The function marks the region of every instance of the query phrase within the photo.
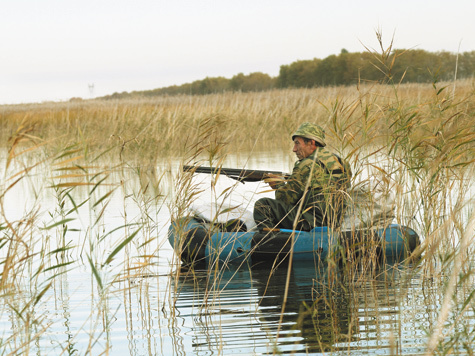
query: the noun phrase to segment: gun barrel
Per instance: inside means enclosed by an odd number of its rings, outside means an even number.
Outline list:
[[[287,178],[291,175],[279,171],[261,170],[249,170],[229,168],[215,167],[192,166],[188,165],[183,165],[183,171],[188,172],[200,173],[211,174],[223,174],[233,179],[244,182],[255,182],[260,181],[266,178],[268,174],[280,175]]]

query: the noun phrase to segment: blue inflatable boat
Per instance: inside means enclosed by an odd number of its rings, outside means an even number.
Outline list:
[[[284,229],[277,229],[270,231],[239,231],[239,227],[232,231],[224,231],[223,227],[206,224],[192,217],[180,219],[172,223],[169,229],[169,241],[175,252],[183,263],[188,264],[207,263],[218,260],[227,263],[241,262],[248,259],[253,263],[263,261],[282,260],[292,255],[293,261],[309,261],[320,262],[336,256],[342,251],[353,251],[356,255],[371,254],[394,262],[408,258],[420,243],[419,237],[415,231],[408,227],[392,224],[386,227],[352,231],[337,232],[325,227],[317,227],[310,231],[295,231]]]

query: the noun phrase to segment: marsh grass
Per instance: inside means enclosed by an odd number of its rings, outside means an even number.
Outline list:
[[[417,273],[422,270],[422,281],[438,279],[443,294],[441,310],[433,313],[439,316],[432,319],[431,326],[427,331],[427,355],[450,352],[456,350],[472,353],[473,327],[469,326],[464,316],[473,309],[472,272],[473,259],[469,258],[473,251],[472,241],[474,237],[473,215],[474,207],[473,196],[475,147],[473,82],[457,83],[456,95],[447,91],[449,84],[437,82],[436,77],[431,85],[401,85],[394,83],[384,86],[366,84],[353,89],[353,94],[345,96],[340,93],[328,103],[324,99],[304,100],[308,94],[318,98],[318,90],[295,90],[285,97],[293,103],[289,106],[297,113],[292,125],[306,120],[326,123],[327,134],[332,146],[353,164],[355,186],[377,175],[388,189],[396,192],[395,210],[397,223],[414,228],[422,237],[422,244],[405,264],[415,266],[400,282],[402,286],[399,297],[388,296],[391,305],[401,306],[408,289],[407,283]],[[328,269],[329,284],[347,291],[356,305],[360,298],[358,291],[362,285],[370,285],[369,292],[379,294],[372,282],[376,278],[384,283],[393,283],[390,270],[381,270],[376,243],[372,245],[370,240],[364,247],[357,263],[353,253],[353,246],[341,246],[344,250],[343,276]],[[285,142],[292,130],[288,121],[281,122],[283,115],[281,111],[280,119],[275,120],[269,129],[274,139],[267,139],[266,134],[255,128],[260,140],[270,148],[277,142]],[[390,349],[392,354],[399,354],[402,334],[398,328],[391,330]],[[249,136],[245,128],[236,128],[235,141],[243,131]],[[275,352],[279,352],[279,326],[275,341]],[[207,158],[208,163],[215,163],[218,168],[222,161]],[[315,304],[307,307],[307,314],[315,312]],[[308,108],[314,114],[312,118],[303,114]],[[285,311],[285,292],[280,324]],[[300,100],[288,99],[293,95],[300,95]],[[334,304],[330,298],[326,303],[329,308]],[[264,119],[258,123],[264,126],[268,124]],[[304,102],[305,110],[296,104]],[[219,134],[226,136],[226,127]],[[267,93],[269,97],[280,93]],[[320,352],[327,350],[322,344]],[[186,184],[192,184],[189,176]],[[457,328],[457,322],[464,325]],[[211,272],[217,267],[214,263]]]
[[[186,153],[184,148],[200,142],[202,133],[200,129],[206,119],[220,130],[220,143],[226,143],[226,149],[232,152],[246,152],[265,149],[280,149],[290,146],[288,138],[298,124],[304,121],[318,121],[327,131],[328,140],[340,149],[351,146],[354,150],[375,145],[387,147],[399,153],[405,142],[412,143],[411,159],[424,158],[424,151],[443,145],[447,139],[457,140],[458,129],[464,129],[469,133],[472,126],[471,118],[475,110],[472,98],[474,89],[472,80],[458,81],[455,97],[448,92],[449,83],[421,84],[406,84],[397,86],[397,97],[393,86],[369,83],[363,83],[356,87],[275,90],[261,93],[228,93],[200,96],[161,97],[126,101],[87,101],[80,103],[64,103],[17,106],[3,106],[0,110],[1,138],[3,142],[23,124],[28,122],[29,132],[43,142],[54,139],[54,144],[47,147],[63,147],[80,142],[95,152],[107,151],[115,160],[119,156],[131,160],[156,162],[159,157],[183,157]]]
[[[388,48],[384,48],[375,62],[387,76],[387,83],[363,83],[350,87],[276,90],[258,93],[227,93],[202,96],[178,96],[115,101],[89,101],[0,107],[0,139],[8,151],[5,158],[0,197],[0,229],[2,314],[12,319],[11,332],[4,331],[0,338],[0,354],[30,354],[40,349],[53,322],[42,308],[52,296],[67,293],[67,283],[79,268],[90,274],[93,291],[86,329],[89,339],[85,348],[78,347],[79,331],[71,332],[68,341],[58,346],[63,354],[112,352],[114,318],[119,311],[112,306],[111,297],[121,295],[128,316],[136,303],[140,305],[145,329],[153,333],[149,283],[135,283],[147,277],[153,281],[160,274],[157,260],[166,241],[159,238],[166,223],[158,216],[158,210],[169,209],[171,220],[181,219],[204,192],[195,184],[190,173],[178,172],[182,163],[223,167],[229,155],[240,155],[245,166],[249,158],[265,151],[290,151],[290,135],[302,121],[319,122],[325,129],[329,145],[350,161],[354,172],[353,187],[377,177],[388,190],[395,192],[395,222],[415,229],[422,238],[422,245],[404,265],[413,267],[401,272],[399,267],[382,268],[377,256],[377,245],[369,241],[357,257],[353,246],[341,245],[326,267],[316,266],[312,299],[302,304],[296,323],[313,333],[316,351],[341,351],[358,334],[361,321],[359,309],[369,310],[368,318],[385,319],[377,305],[394,309],[402,321],[420,301],[407,301],[413,275],[420,275],[428,303],[440,300],[440,310],[430,310],[425,349],[426,354],[444,354],[457,351],[473,352],[474,331],[473,324],[474,302],[473,281],[474,196],[475,128],[475,83],[470,80],[444,83],[416,84],[398,84],[391,80],[391,64],[387,59]],[[204,329],[216,326],[210,339],[220,340],[215,351],[225,354],[221,320],[215,317],[226,289],[242,271],[253,273],[251,266],[243,264],[237,269],[227,262],[210,261],[205,271],[180,268],[179,256],[174,256],[173,271],[168,280],[168,296],[159,296],[161,308],[160,317],[166,318],[179,354],[180,335],[174,335],[179,323],[175,307],[185,281],[189,279],[200,292],[196,313]],[[13,190],[44,171],[48,172],[48,181],[36,189],[33,203],[21,218],[10,218],[6,208]],[[222,213],[230,207],[223,203],[235,194],[235,185],[220,190],[218,182],[224,178],[218,173],[210,178],[210,200],[217,201]],[[278,326],[268,332],[276,353],[283,352],[280,340],[289,335],[285,325],[287,292],[282,300]],[[382,323],[377,325],[379,336],[389,334],[390,354],[399,354],[404,334],[400,321],[387,330]],[[48,190],[55,198],[55,205],[45,214],[41,209],[41,193]],[[110,210],[121,209],[120,222],[111,227],[105,222]],[[287,267],[287,291],[293,266],[275,264],[269,267],[270,276]],[[339,295],[344,295],[349,306],[348,315],[340,315]],[[340,318],[348,317],[349,328],[343,334],[338,332]],[[263,296],[274,284],[271,278],[256,283],[265,286]],[[126,207],[131,204],[139,208],[137,216],[129,216]],[[329,342],[318,338],[323,329],[334,336]],[[138,184],[130,186],[126,176],[131,173],[138,178]],[[82,221],[79,213],[87,210],[88,221]],[[318,315],[325,315],[331,324],[324,324]],[[398,295],[391,294],[396,283]]]
[[[157,212],[160,208],[161,194],[156,190],[162,177],[145,178],[137,168],[136,173],[139,177],[140,189],[127,192],[126,179],[130,179],[130,170],[120,161],[114,164],[100,164],[103,153],[92,155],[83,141],[58,150],[57,143],[45,142],[38,137],[31,135],[32,129],[25,124],[20,126],[10,138],[3,173],[0,200],[0,236],[2,274],[0,282],[2,318],[11,319],[11,330],[2,330],[0,355],[36,353],[45,348],[47,341],[44,335],[51,333],[50,329],[55,322],[55,314],[44,308],[56,296],[60,296],[59,300],[64,302],[65,287],[78,270],[89,269],[93,291],[89,315],[85,315],[85,323],[91,324],[91,330],[85,329],[89,339],[84,345],[83,330],[68,333],[68,341],[52,348],[59,354],[94,353],[100,343],[101,352],[109,352],[111,345],[110,330],[115,311],[111,310],[109,300],[116,288],[114,284],[155,273],[156,260],[160,255],[157,240]],[[120,225],[110,227],[106,222],[111,209],[118,209],[116,195],[124,196],[124,219]],[[22,217],[16,217],[9,205],[15,204],[16,195],[22,191],[34,194],[28,198]],[[138,207],[139,216],[127,217],[125,206],[131,201]],[[44,196],[51,196],[54,202],[48,211],[44,211]],[[82,339],[81,348],[76,348],[79,343],[77,339]]]

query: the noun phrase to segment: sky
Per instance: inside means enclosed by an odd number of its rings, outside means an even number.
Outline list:
[[[10,104],[51,101],[64,101],[74,97],[89,98],[107,95],[116,92],[146,90],[186,83],[205,78],[221,76],[229,78],[239,73],[263,72],[277,77],[281,65],[304,59],[321,58],[340,53],[342,47],[351,52],[365,52],[365,47],[377,49],[376,31],[382,31],[385,47],[393,40],[393,48],[408,48],[438,51],[462,52],[475,50],[475,0],[401,0],[397,1],[355,0],[71,0],[0,0],[0,104]]]

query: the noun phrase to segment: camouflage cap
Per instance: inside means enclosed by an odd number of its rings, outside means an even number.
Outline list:
[[[295,132],[292,136],[292,140],[294,140],[295,136],[297,136],[314,140],[318,143],[323,146],[326,146],[326,143],[324,142],[325,138],[324,130],[318,125],[312,123],[306,122],[300,125],[300,126]]]

